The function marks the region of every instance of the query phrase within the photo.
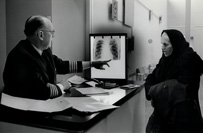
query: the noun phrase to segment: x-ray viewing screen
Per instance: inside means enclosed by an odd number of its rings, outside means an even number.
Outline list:
[[[111,59],[112,60],[108,63],[110,67],[106,66],[107,65],[104,66],[105,70],[100,70],[93,68],[91,68],[91,78],[102,79],[126,79],[126,36],[128,36],[124,33],[119,33],[121,34],[90,34],[90,60],[93,61],[97,61],[101,60],[102,61]]]

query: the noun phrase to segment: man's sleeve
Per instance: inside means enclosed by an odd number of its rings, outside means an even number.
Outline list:
[[[56,56],[54,54],[53,57],[56,69],[57,74],[62,74],[75,73],[79,73],[83,71],[82,61],[64,61]]]

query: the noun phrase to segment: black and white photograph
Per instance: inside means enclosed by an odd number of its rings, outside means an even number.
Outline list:
[[[203,10],[203,0],[0,0],[0,133],[203,133]]]

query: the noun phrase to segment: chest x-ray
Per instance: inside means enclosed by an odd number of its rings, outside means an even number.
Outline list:
[[[95,61],[102,60],[100,61],[112,59],[111,60],[109,63],[109,66],[111,67],[105,66],[105,70],[100,70],[93,68],[91,68],[91,77],[94,78],[100,78],[109,79],[113,78],[124,79],[126,75],[126,36],[124,35],[94,35],[90,36],[90,50],[91,54],[90,55],[91,61]]]
[[[94,41],[93,51],[94,55],[93,55],[94,60],[109,60],[107,59],[116,60],[120,60],[121,52],[120,39],[117,35],[116,37],[97,37]]]

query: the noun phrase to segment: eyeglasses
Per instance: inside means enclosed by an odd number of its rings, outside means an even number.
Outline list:
[[[54,35],[55,31],[53,30],[40,30],[46,32],[50,32],[54,38]]]

